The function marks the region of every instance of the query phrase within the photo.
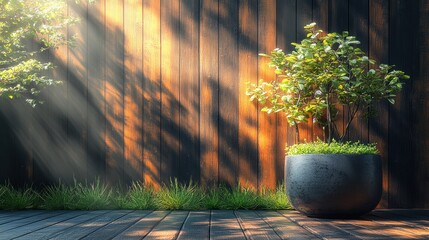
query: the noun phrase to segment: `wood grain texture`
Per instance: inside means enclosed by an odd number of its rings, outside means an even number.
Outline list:
[[[107,239],[427,239],[429,235],[429,210],[416,210],[405,209],[401,210],[377,210],[360,218],[350,219],[327,219],[309,218],[295,211],[261,211],[241,210],[185,211],[159,211],[139,210],[135,211],[119,210],[73,211],[18,211],[11,214],[7,212],[0,212],[0,217],[8,219],[7,223],[0,224],[0,239],[7,239],[98,239],[102,240]],[[18,215],[25,218],[17,218]]]
[[[124,49],[124,65],[125,69],[124,90],[124,179],[125,184],[137,179],[142,180],[143,152],[143,108],[143,85],[141,80],[143,78],[143,7],[140,1],[134,1],[124,1],[124,15],[127,16],[124,20],[124,40],[125,44]]]
[[[242,229],[233,212],[234,211],[215,210],[211,211],[210,234],[210,239],[218,240],[221,239],[246,239]]]
[[[202,185],[215,185],[219,180],[219,103],[219,36],[219,1],[207,0],[209,1],[201,1],[200,28],[200,89],[200,142],[200,151],[201,157],[200,161],[201,177],[200,177]]]
[[[224,183],[230,186],[236,186],[238,183],[238,157],[238,151],[237,146],[239,145],[238,134],[238,111],[239,113],[238,104],[239,88],[238,75],[239,63],[238,59],[239,55],[238,50],[238,33],[239,23],[238,0],[220,0],[219,3],[219,90],[219,180]]]
[[[276,3],[276,47],[281,49],[286,53],[290,47],[291,43],[295,41],[296,33],[296,13],[293,9],[292,11],[293,5],[297,3],[294,1],[284,1],[278,0]],[[277,113],[277,122],[276,145],[276,182],[279,183],[285,180],[284,176],[285,164],[285,147],[294,143],[289,141],[288,136],[292,135],[293,129],[289,125],[286,118],[286,114],[282,113]]]
[[[161,179],[163,183],[168,183],[170,179],[177,178],[178,172],[180,149],[180,78],[179,69],[180,59],[180,55],[178,51],[180,48],[180,37],[179,33],[180,29],[179,1],[173,0],[161,0],[161,59],[162,63],[161,72],[161,147]]]
[[[388,13],[389,9],[389,3],[385,0],[376,0],[370,1],[369,24],[369,57],[375,60],[379,63],[387,63],[389,59],[389,46],[388,42],[389,32],[389,28],[385,26],[389,24],[389,17]],[[388,115],[389,107],[388,102],[376,104],[375,108],[379,113],[373,118],[369,120],[369,142],[373,142],[377,143],[377,147],[380,152],[382,159],[383,187],[382,199],[379,204],[379,207],[386,208],[388,207],[389,182],[388,159],[388,143],[387,143],[389,131],[389,119]]]
[[[143,86],[143,174],[144,182],[157,188],[160,186],[160,168],[161,164],[160,151],[160,143],[161,131],[160,127],[161,115],[161,61],[160,22],[161,18],[160,11],[160,1],[155,0],[153,1],[145,1],[143,4]]]
[[[336,0],[331,0],[329,4],[329,11],[328,32],[342,32],[348,30],[348,26],[349,6],[348,1]],[[346,110],[342,105],[337,108],[337,116],[335,120],[336,128],[336,132],[333,137],[341,136],[344,132],[345,124],[344,122],[347,120],[346,115]]]
[[[191,211],[183,224],[183,225],[177,238],[178,239],[195,239],[208,240],[209,238],[210,222],[210,218],[211,212],[209,211]]]
[[[75,38],[76,46],[68,48],[67,97],[68,97],[67,106],[67,115],[68,119],[67,132],[68,137],[66,146],[64,146],[65,156],[70,167],[67,171],[69,175],[65,180],[72,183],[74,177],[77,181],[84,181],[87,177],[87,143],[88,137],[87,130],[88,118],[87,120],[88,110],[87,98],[88,80],[87,70],[88,56],[88,35],[87,30],[88,26],[87,13],[88,9],[86,3],[77,4],[70,2],[68,5],[68,13],[69,15],[80,19],[80,24],[68,27],[68,36]]]
[[[179,173],[178,179],[183,182],[187,182],[191,179],[198,180],[200,176],[200,156],[199,121],[199,103],[200,99],[199,88],[199,73],[198,69],[199,61],[199,22],[198,24],[200,6],[198,0],[180,0],[180,46],[179,50],[180,58],[180,73],[179,71],[180,81],[180,130],[179,134],[180,138]]]
[[[413,205],[424,208],[429,208],[429,193],[426,189],[429,184],[429,176],[428,172],[429,166],[429,162],[427,157],[429,142],[422,132],[427,133],[429,130],[428,125],[423,123],[429,121],[429,115],[426,111],[422,111],[422,109],[428,109],[429,103],[429,98],[427,95],[429,92],[429,88],[426,84],[429,77],[429,71],[425,64],[429,62],[429,31],[426,26],[429,24],[429,3],[426,1],[420,1],[418,6],[419,12],[419,41],[418,45],[419,47],[417,51],[419,54],[418,64],[419,64],[418,80],[415,86],[414,96],[416,95],[418,99],[413,105],[415,105],[415,109],[414,116],[416,120],[414,127],[416,146],[416,165],[414,169],[416,173],[415,182],[416,182],[418,195]]]
[[[416,55],[417,34],[416,29],[417,21],[415,13],[417,5],[416,2],[409,2],[398,0],[390,2],[389,19],[389,63],[394,65],[412,77],[404,86],[401,92],[397,95],[395,104],[389,108],[389,134],[388,138],[389,150],[389,207],[405,207],[414,206],[413,202],[417,199],[417,183],[414,179],[415,175],[407,173],[415,171],[416,155],[415,147],[417,146],[413,141],[418,133],[414,131],[414,120],[412,104],[415,96],[412,96],[415,81],[417,80],[417,73],[414,68],[417,66],[418,55]],[[409,162],[403,159],[414,159]],[[401,37],[391,37],[393,36],[403,36]]]
[[[105,103],[106,74],[105,67],[106,55],[105,48],[106,44],[105,35],[107,31],[105,27],[105,0],[100,0],[88,6],[88,49],[91,54],[88,54],[88,136],[88,150],[87,154],[88,162],[88,172],[92,174],[92,178],[99,178],[105,182],[106,170],[106,146],[105,142],[106,118],[106,101]]]
[[[124,102],[124,45],[123,22],[123,0],[113,0],[107,1],[105,6],[106,10],[106,50],[105,71],[106,75],[105,90],[106,112],[105,111],[106,123],[106,132],[105,136],[106,152],[106,181],[113,185],[122,184],[124,179]]]
[[[356,36],[360,43],[359,48],[366,53],[368,53],[369,45],[369,1],[349,0],[349,31],[350,35]],[[363,112],[357,114],[350,125],[349,132],[349,139],[353,141],[359,141],[364,143],[368,143],[368,119],[363,115],[367,109],[363,109]],[[350,112],[346,118],[350,120]]]
[[[238,145],[239,165],[238,170],[239,178],[238,180],[243,187],[249,187],[257,189],[258,185],[258,143],[257,145],[258,137],[257,119],[258,113],[257,104],[249,101],[248,97],[245,93],[249,82],[252,83],[257,83],[258,59],[257,60],[258,49],[257,28],[255,28],[258,20],[253,16],[257,16],[258,5],[256,0],[247,0],[245,1],[239,1],[239,32],[238,41],[239,55],[238,59],[239,63],[238,77],[239,81],[239,106]]]
[[[276,127],[276,114],[271,114],[259,113],[258,120],[258,156],[259,160],[258,165],[258,188],[274,188],[276,183],[275,182],[277,178],[275,168],[276,168],[275,161],[277,150],[275,145],[277,128]],[[259,45],[258,52],[268,53],[275,48],[276,40],[276,2],[273,0],[268,0],[266,1],[260,1],[258,7],[258,35]],[[276,77],[273,71],[268,66],[269,59],[260,57],[258,59],[258,79],[263,79],[266,81],[270,81]],[[260,111],[261,106],[257,107]]]
[[[295,143],[295,134],[281,114],[269,115],[259,112],[261,106],[250,102],[245,94],[248,82],[256,83],[260,79],[270,80],[276,76],[267,65],[268,59],[258,58],[258,52],[269,52],[277,46],[289,53],[293,48],[290,44],[304,37],[302,26],[314,20],[321,29],[329,32],[348,30],[362,41],[363,50],[368,50],[370,57],[380,62],[393,64],[411,76],[394,105],[380,104],[376,107],[381,113],[372,121],[355,120],[348,138],[377,143],[383,159],[383,194],[382,207],[428,207],[429,196],[426,190],[428,170],[426,131],[428,116],[424,110],[427,104],[427,73],[425,64],[429,55],[427,25],[428,7],[426,1],[384,0],[299,0],[175,1],[171,0],[151,1],[99,0],[92,4],[72,2],[66,10],[68,14],[80,17],[81,21],[66,30],[66,39],[76,34],[76,47],[62,46],[44,55],[58,66],[50,76],[63,81],[62,85],[52,87],[43,92],[47,104],[31,109],[16,101],[1,103],[1,157],[0,180],[9,180],[19,187],[30,181],[37,187],[59,182],[73,183],[73,178],[92,181],[98,177],[104,182],[114,185],[140,180],[159,185],[175,178],[185,183],[191,179],[208,184],[225,183],[255,188],[273,187],[284,178],[284,146]],[[302,130],[301,139],[313,140],[324,136],[323,131],[309,120],[309,125]],[[340,107],[336,123],[342,134],[347,117],[347,109]]]

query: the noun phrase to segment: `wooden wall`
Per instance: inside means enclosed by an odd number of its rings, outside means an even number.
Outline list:
[[[46,103],[33,109],[18,101],[1,103],[0,135],[1,159],[0,178],[18,185],[29,184],[40,185],[54,182],[93,179],[97,177],[110,184],[127,184],[134,180],[142,180],[157,186],[175,177],[184,182],[190,179],[206,184],[223,183],[257,188],[266,187],[272,188],[284,178],[284,149],[286,144],[293,144],[295,137],[281,114],[267,115],[259,112],[260,106],[249,102],[245,94],[246,82],[274,78],[273,71],[267,68],[267,60],[259,57],[257,53],[268,52],[276,47],[291,51],[290,43],[304,38],[303,26],[314,21],[325,31],[348,31],[362,41],[361,48],[377,61],[394,64],[411,76],[393,107],[383,102],[378,105],[381,114],[372,120],[355,119],[348,138],[365,142],[377,142],[383,157],[384,187],[382,207],[429,207],[429,136],[429,67],[429,1],[383,0],[126,0],[96,0],[94,4],[71,3],[66,13],[80,17],[80,24],[68,27],[67,36],[77,38],[76,48],[63,47],[42,57],[53,61],[59,66],[52,75],[62,80],[64,84],[45,90]],[[323,132],[310,120],[301,130],[301,138],[312,141]],[[338,124],[342,129],[348,118],[347,108],[341,108]]]

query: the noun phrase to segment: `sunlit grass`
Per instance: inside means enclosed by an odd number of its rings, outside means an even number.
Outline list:
[[[191,210],[202,209],[204,202],[205,198],[205,194],[196,184],[191,181],[187,184],[179,184],[176,178],[175,180],[170,182],[170,184],[161,188],[155,195],[155,201],[158,209],[173,210]]]
[[[141,182],[134,182],[126,189],[113,188],[99,181],[99,179],[91,183],[76,183],[69,185],[61,183],[46,187],[40,191],[36,191],[31,188],[27,188],[23,190],[14,188],[9,184],[0,185],[0,209],[14,210],[25,209],[34,209],[38,208],[52,210],[67,210],[71,209],[82,210],[113,209],[138,209],[161,210],[195,210],[218,209],[229,209],[233,210],[242,209],[268,209],[272,210],[285,209],[292,209],[287,198],[284,185],[280,185],[276,190],[269,190],[263,189],[259,192],[253,189],[239,186],[232,188],[221,186],[201,187],[196,183],[191,182],[187,183],[181,183],[176,179],[165,185],[156,191],[151,186],[147,186]]]
[[[74,189],[76,198],[72,208],[75,209],[87,210],[108,209],[113,208],[114,205],[113,194],[112,190],[105,184],[101,183],[98,178],[94,183],[88,184],[76,183]]]
[[[141,210],[148,209],[153,209],[156,207],[154,201],[154,192],[153,188],[149,186],[145,186],[142,182],[134,182],[130,187],[127,192],[118,191],[115,199],[116,206],[121,209],[137,209]]]

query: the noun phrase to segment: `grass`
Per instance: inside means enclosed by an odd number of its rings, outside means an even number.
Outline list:
[[[7,184],[0,186],[0,209],[7,210],[20,210],[33,208],[39,205],[39,197],[37,193],[31,188],[22,189],[17,189],[12,186],[8,183]]]
[[[61,183],[51,186],[46,187],[42,190],[36,191],[31,188],[17,189],[8,184],[0,185],[0,209],[9,210],[34,209],[61,210],[86,210],[109,209],[139,209],[162,210],[195,210],[218,209],[291,209],[283,185],[279,186],[276,190],[268,190],[264,189],[259,192],[252,189],[239,186],[231,189],[223,186],[219,186],[202,188],[198,184],[191,182],[182,184],[175,180],[157,190],[140,182],[134,182],[128,189],[118,189],[112,188],[97,180],[92,183],[75,183],[71,185],[66,185]]]
[[[312,154],[379,154],[375,144],[365,144],[358,142],[337,142],[334,140],[329,144],[320,140],[318,140],[313,142],[296,144],[286,148],[287,155]]]

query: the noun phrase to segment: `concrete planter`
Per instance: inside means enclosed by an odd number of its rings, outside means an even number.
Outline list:
[[[355,217],[369,212],[375,208],[380,200],[382,189],[382,182],[381,159],[379,155],[339,154],[305,154],[301,155],[286,156],[286,188],[289,199],[294,208],[307,216],[314,217],[333,218],[337,217],[344,218]]]

